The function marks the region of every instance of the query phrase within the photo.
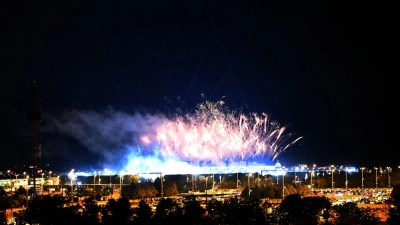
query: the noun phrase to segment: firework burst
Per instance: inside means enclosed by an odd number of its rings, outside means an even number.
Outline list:
[[[92,111],[74,111],[55,116],[48,115],[49,126],[45,127],[44,131],[51,132],[58,135],[63,134],[78,140],[82,146],[95,153],[103,156],[101,164],[105,167],[117,171],[162,171],[166,174],[174,174],[191,171],[197,171],[201,167],[215,167],[263,165],[271,163],[283,152],[293,144],[297,142],[301,137],[296,138],[290,133],[285,133],[286,127],[280,125],[266,114],[253,113],[245,115],[239,111],[234,111],[225,106],[223,101],[214,102],[206,101],[198,105],[193,113],[177,116],[172,119],[160,114],[149,114],[137,113],[133,115],[116,111],[110,108],[104,112]],[[57,144],[54,148],[59,148]]]
[[[196,163],[194,164],[205,163],[211,165],[220,165],[224,162],[243,162],[263,159],[273,161],[284,151],[293,144],[298,141],[301,137],[291,140],[293,136],[289,133],[285,134],[286,127],[281,127],[276,121],[271,121],[268,115],[264,113],[260,115],[253,113],[247,116],[239,112],[230,110],[225,106],[223,101],[213,102],[207,101],[198,105],[194,114],[188,114],[184,116],[177,117],[173,120],[167,120],[157,126],[155,134],[148,134],[142,137],[148,144],[151,138],[158,142],[158,149],[163,157],[176,157],[183,161]]]

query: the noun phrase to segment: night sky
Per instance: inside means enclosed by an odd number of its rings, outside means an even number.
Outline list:
[[[34,80],[42,112],[41,131],[42,156],[43,164],[68,169],[78,166],[99,166],[103,156],[84,146],[75,138],[50,129],[53,118],[61,117],[68,122],[68,113],[77,110],[103,112],[111,110],[131,114],[139,110],[167,114],[173,112],[194,110],[196,105],[206,100],[217,101],[222,99],[230,109],[269,114],[282,125],[288,125],[288,132],[304,137],[279,156],[278,160],[288,166],[300,164],[371,166],[396,166],[400,164],[395,156],[397,151],[396,138],[397,126],[393,125],[396,111],[395,76],[397,69],[393,70],[396,56],[395,26],[388,6],[334,1],[206,1],[67,1],[56,3],[52,1],[37,2],[3,1],[1,8],[0,54],[1,92],[3,102],[1,134],[2,150],[0,164],[28,163],[27,148],[29,141],[29,125],[26,119],[29,98]]]

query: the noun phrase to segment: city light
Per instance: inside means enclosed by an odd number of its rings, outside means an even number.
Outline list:
[[[362,190],[364,190],[364,180],[363,173],[365,169],[365,167],[362,167],[360,168],[362,172]]]

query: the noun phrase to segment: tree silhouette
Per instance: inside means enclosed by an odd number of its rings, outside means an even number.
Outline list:
[[[111,196],[113,192],[113,188],[108,186],[107,186],[103,188],[101,192],[101,195],[104,196]]]
[[[123,187],[121,192],[122,196],[122,197],[130,199],[137,199],[152,198],[156,196],[157,192],[157,191],[151,182],[146,182],[144,183],[131,183],[130,185],[126,186]]]
[[[303,200],[299,194],[293,194],[285,197],[285,198],[281,203],[278,210],[281,216],[280,221],[286,224],[303,224],[303,220],[305,216],[304,212],[305,210],[305,205]]]
[[[400,206],[400,184],[395,184],[397,185],[394,185],[392,190],[390,196],[393,200],[393,202],[395,206]]]
[[[292,185],[294,184],[285,184],[285,195],[298,194],[299,194],[297,189],[295,189],[297,188]]]
[[[103,225],[104,224],[110,225],[119,224],[127,224],[133,213],[132,212],[130,208],[130,204],[128,199],[124,198],[119,198],[118,200],[112,199],[110,199],[104,209],[107,213],[107,215],[104,219]]]
[[[324,176],[318,175],[320,176],[318,176],[313,179],[313,183],[316,188],[325,188],[329,187],[329,183],[327,175],[326,177]]]
[[[366,208],[361,208],[357,207],[357,204],[353,202],[347,202],[347,203],[333,207],[333,209],[338,215],[336,218],[336,224],[339,225],[355,224],[370,225],[378,224],[380,220],[375,209],[374,210],[368,207]]]
[[[16,190],[15,194],[16,196],[16,197],[20,195],[27,195],[27,192],[25,188],[21,186]]]
[[[8,198],[7,194],[6,193],[3,188],[3,187],[0,186],[0,210],[5,210],[11,206],[11,198]]]
[[[196,201],[196,197],[194,196],[188,196],[183,200],[184,206],[184,218],[188,225],[189,224],[194,224],[199,222],[201,218],[205,211],[202,207],[198,201]]]
[[[358,224],[359,224],[361,219],[362,213],[360,208],[358,208],[356,203],[352,202],[348,202],[342,205],[338,205],[334,208],[336,213],[338,213],[338,217],[336,219],[338,225]]]
[[[155,214],[153,218],[155,224],[179,224],[181,217],[182,219],[183,213],[183,208],[178,205],[173,199],[169,198],[165,199],[161,199],[157,206]]]
[[[302,196],[307,196],[312,194],[311,191],[311,189],[309,188],[307,184],[303,184],[299,183],[300,184],[296,184],[295,187],[297,189],[297,193],[301,195]]]
[[[130,183],[139,183],[140,179],[140,176],[136,175],[130,175],[129,178],[128,177]]]
[[[64,201],[61,197],[57,195],[53,196],[46,195],[44,196],[38,196],[33,199],[30,206],[26,210],[25,215],[30,219],[31,223],[36,221],[40,223],[41,224],[56,224],[58,220],[55,216],[59,214],[59,208],[62,208]]]
[[[178,190],[177,189],[176,183],[172,181],[168,180],[167,180],[163,182],[163,197],[167,197],[172,196],[179,194]],[[161,182],[160,178],[156,178],[154,182],[154,186],[158,192],[158,195],[156,196],[161,196]]]
[[[314,219],[314,221],[318,221],[321,215],[324,219],[327,223],[330,216],[330,209],[332,208],[332,204],[330,200],[330,199],[325,196],[321,196],[323,197],[303,197],[304,207],[305,208],[304,212],[308,214],[308,216]]]
[[[153,216],[152,210],[151,208],[145,201],[141,200],[138,206],[134,211],[136,215],[134,218],[132,225],[140,224],[141,225],[150,224],[152,216]]]
[[[7,220],[6,222],[6,216],[5,211],[0,211],[0,224],[6,224]]]
[[[255,198],[248,201],[240,201],[239,208],[240,213],[238,214],[239,216],[237,221],[241,221],[237,224],[265,224],[266,219],[265,218],[262,208],[260,206],[260,200]]]
[[[218,199],[212,198],[207,202],[207,207],[209,217],[213,220],[215,221],[219,221],[222,224],[224,224],[222,216],[225,214],[225,210],[224,203],[221,201],[216,200]]]
[[[388,212],[387,224],[388,223],[390,225],[396,225],[400,224],[400,211],[399,207],[393,207],[395,208],[390,208]]]

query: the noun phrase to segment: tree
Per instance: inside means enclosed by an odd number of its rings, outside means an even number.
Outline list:
[[[6,222],[6,216],[5,211],[0,211],[0,224],[6,224],[7,220]]]
[[[10,200],[11,200],[7,195],[3,188],[0,185],[0,210],[7,210],[5,209],[10,208],[11,204]]]
[[[139,203],[138,207],[134,210],[136,215],[134,218],[133,224],[138,224],[142,225],[145,224],[149,224],[153,215],[151,207],[144,201],[142,199]]]
[[[245,187],[242,191],[240,195],[241,198],[247,198],[247,199],[251,198],[251,192],[249,196],[249,191],[248,187]]]
[[[151,182],[146,182],[144,183],[132,183],[128,186],[124,186],[122,189],[122,197],[130,199],[137,199],[152,198],[156,196],[158,192],[157,191]]]
[[[393,188],[391,194],[390,192],[390,196],[393,200],[394,205],[398,207],[399,205],[400,207],[400,184],[395,184]]]
[[[163,183],[163,197],[169,196],[173,196],[179,194],[176,183],[170,180],[165,180]],[[161,196],[161,180],[160,178],[156,178],[153,184],[158,193],[157,197],[158,196]]]
[[[177,187],[175,183],[171,181],[166,181],[164,186],[164,194],[163,192],[164,197],[169,196],[174,196],[180,193],[178,191],[177,188]]]
[[[250,200],[247,200],[239,201],[239,204],[234,205],[240,207],[236,210],[232,210],[238,212],[236,217],[234,221],[238,221],[239,223],[237,224],[265,224],[266,219],[264,215],[263,209],[260,207],[260,203],[261,203],[259,199],[254,198]]]
[[[28,195],[32,196],[36,196],[36,192],[34,188],[32,186],[28,191]]]
[[[337,225],[341,225],[356,224],[374,225],[379,223],[380,219],[378,216],[376,211],[368,207],[369,208],[361,208],[357,207],[357,204],[353,202],[347,202],[347,203],[333,207],[334,211],[339,215],[336,218]]]
[[[38,196],[33,199],[30,206],[26,210],[25,214],[30,220],[29,224],[30,223],[31,225],[31,221],[36,221],[41,224],[56,224],[60,221],[57,217],[58,213],[59,213],[58,209],[61,208],[64,203],[64,199],[57,195],[53,196],[46,195],[44,196]]]
[[[23,195],[27,195],[27,190],[23,187],[21,186],[16,190],[15,194],[16,196]]]
[[[332,204],[330,199],[325,196],[320,196],[322,197],[303,197],[304,207],[305,207],[305,211],[309,216],[314,218],[316,222],[317,221],[318,221],[320,216],[324,217],[325,222],[327,222],[330,216],[330,211],[332,207]]]
[[[132,183],[139,183],[140,179],[140,176],[136,175],[130,175],[129,178],[129,182]]]
[[[309,185],[298,183],[300,184],[296,184],[295,186],[297,190],[297,194],[298,193],[302,196],[307,196],[311,194],[311,189],[307,186]]]
[[[288,195],[294,194],[298,194],[298,190],[291,184],[287,184],[286,186],[285,184],[285,193],[286,197]]]
[[[276,185],[271,184],[269,185],[265,185],[264,194],[265,198],[275,198],[275,193]]]
[[[328,178],[320,175],[316,177],[315,177],[313,181],[314,184],[316,188],[325,188],[329,187],[329,183]]]
[[[396,225],[400,224],[400,211],[399,207],[394,207],[389,209],[388,214],[387,223],[390,225]]]
[[[170,198],[165,199],[164,197],[163,199],[161,199],[157,206],[155,214],[153,218],[154,219],[156,224],[179,224],[181,219],[183,215],[183,210],[175,201]]]
[[[111,195],[113,192],[113,188],[108,186],[107,186],[102,189],[101,194],[103,196],[111,196]]]
[[[207,204],[208,213],[210,218],[215,221],[219,224],[225,224],[224,221],[223,215],[225,215],[225,210],[224,203],[221,201],[219,201],[214,198],[210,199]]]
[[[301,222],[305,215],[304,213],[305,209],[304,202],[300,195],[298,194],[293,194],[285,197],[285,198],[281,203],[278,210],[281,215],[281,221],[283,221],[283,223],[292,224],[302,224]]]
[[[104,219],[104,224],[111,224],[109,225],[118,224],[127,224],[132,215],[132,213],[130,209],[130,204],[128,199],[124,198],[119,198],[118,200],[112,199],[110,199],[105,207],[105,211],[107,211],[107,215]]]
[[[360,208],[358,208],[356,203],[350,202],[348,202],[342,205],[338,205],[332,209],[334,209],[334,210],[338,215],[336,219],[338,225],[358,224],[360,223],[360,219],[362,214]]]
[[[184,202],[184,218],[185,218],[187,223],[190,224],[195,224],[199,222],[201,218],[205,211],[201,206],[199,202],[197,201],[195,196],[188,196],[184,199],[183,204]]]

